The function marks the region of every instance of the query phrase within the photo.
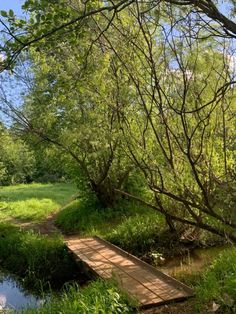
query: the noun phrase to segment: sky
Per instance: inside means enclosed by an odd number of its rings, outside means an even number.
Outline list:
[[[8,10],[11,9],[12,9],[16,15],[20,15],[22,14],[21,5],[26,1],[22,0],[0,0],[0,10],[10,11]]]

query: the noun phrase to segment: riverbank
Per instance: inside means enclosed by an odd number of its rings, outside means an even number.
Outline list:
[[[207,238],[206,234],[201,238],[203,248],[199,249],[194,247],[190,248],[170,237],[163,226],[163,218],[151,210],[141,207],[134,203],[123,202],[114,210],[108,209],[104,210],[91,200],[77,199],[64,206],[75,192],[75,189],[69,185],[60,185],[17,186],[15,193],[13,187],[4,199],[4,188],[0,194],[0,204],[8,204],[1,212],[2,218],[5,217],[5,222],[0,223],[0,266],[17,275],[25,285],[37,290],[49,291],[63,287],[66,282],[77,283],[60,293],[60,299],[52,297],[40,309],[40,313],[58,313],[58,308],[62,309],[61,313],[130,313],[135,310],[135,305],[117,288],[115,283],[105,283],[101,281],[89,283],[71,257],[63,243],[63,236],[56,232],[49,232],[51,236],[39,234],[40,229],[24,230],[21,225],[25,220],[29,226],[44,226],[49,213],[53,218],[50,222],[49,229],[53,226],[53,221],[56,217],[56,225],[65,233],[78,233],[82,236],[93,235],[100,235],[135,255],[140,257],[194,288],[197,296],[192,300],[182,304],[156,309],[156,313],[176,313],[176,307],[184,313],[205,313],[214,306],[218,306],[218,313],[232,313],[235,307],[236,248],[221,245],[218,249],[209,247],[213,244],[214,238]],[[25,206],[17,206],[19,195],[26,206],[30,204],[32,199],[39,203],[44,200],[37,215],[37,205],[30,213],[30,206],[25,212],[23,220],[21,210]],[[56,202],[58,206],[47,208],[51,202]],[[105,308],[113,308],[113,312],[106,312]],[[28,309],[26,313],[35,313],[33,309]],[[80,288],[80,284],[84,285],[86,280],[86,288]],[[59,206],[63,206],[63,210],[58,211]],[[88,309],[82,311],[83,306]],[[112,292],[107,294],[108,289]]]

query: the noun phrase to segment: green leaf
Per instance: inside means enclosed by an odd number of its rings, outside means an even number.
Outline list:
[[[3,10],[0,11],[1,15],[1,16],[6,17],[8,16],[7,12]]]
[[[9,15],[10,17],[14,17],[14,12],[11,8],[9,11]]]

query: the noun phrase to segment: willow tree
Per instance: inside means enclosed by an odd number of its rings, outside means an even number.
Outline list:
[[[101,203],[105,206],[114,206],[117,196],[115,190],[123,187],[134,167],[121,146],[122,141],[117,110],[120,101],[130,94],[125,81],[120,88],[119,96],[117,92],[117,83],[113,73],[116,69],[111,53],[97,36],[95,29],[97,21],[89,21],[78,33],[71,33],[61,41],[46,43],[41,47],[31,48],[26,59],[29,66],[24,69],[32,74],[27,78],[27,73],[18,75],[19,79],[26,81],[30,88],[25,94],[23,108],[15,108],[13,104],[10,108],[13,112],[12,117],[16,120],[22,131],[30,133],[43,140],[54,145],[67,156],[64,160],[73,171],[78,180],[82,178],[84,183],[94,192]],[[23,70],[20,66],[18,72]],[[75,13],[71,9],[71,14]]]
[[[123,40],[127,39],[126,44],[126,50],[116,47],[108,30],[103,37],[122,69],[130,79],[130,89],[136,92],[136,103],[130,103],[121,110],[122,117],[121,126],[126,143],[126,152],[143,173],[146,179],[146,183],[153,194],[153,198],[151,202],[123,191],[119,192],[137,200],[157,210],[165,216],[169,226],[173,231],[177,229],[176,224],[181,223],[183,232],[187,225],[196,227],[196,230],[204,229],[235,241],[236,216],[234,207],[235,203],[235,174],[234,170],[235,148],[233,144],[235,128],[234,122],[235,110],[234,70],[232,66],[230,43],[224,40],[204,42],[200,43],[190,37],[186,37],[186,29],[192,29],[191,21],[185,21],[177,27],[162,27],[168,18],[163,15],[157,23],[149,13],[145,16],[140,14],[140,6],[130,9],[130,14],[136,17],[136,31],[133,35],[127,29],[124,20],[120,17],[120,26],[111,24],[110,31],[116,29]],[[131,51],[133,55],[131,59],[124,56]]]

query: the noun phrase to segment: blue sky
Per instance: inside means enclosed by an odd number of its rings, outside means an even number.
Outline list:
[[[21,15],[22,13],[21,9],[21,5],[26,1],[23,0],[2,0],[0,4],[0,10],[2,10],[9,11],[7,10],[12,9],[15,13],[17,15]]]

